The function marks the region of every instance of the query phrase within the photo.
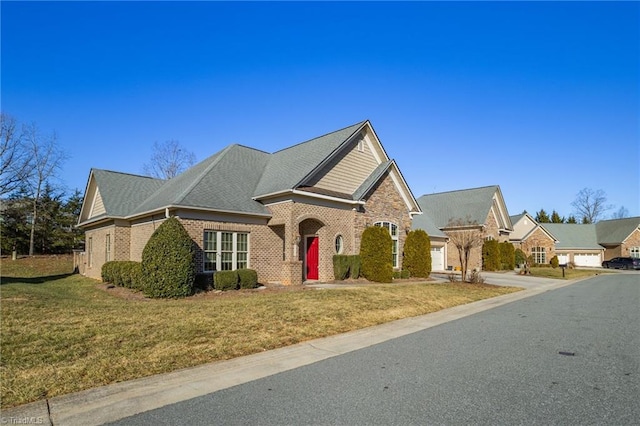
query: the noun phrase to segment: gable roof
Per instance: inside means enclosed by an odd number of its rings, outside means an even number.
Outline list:
[[[556,237],[557,241],[555,245],[556,249],[604,249],[598,244],[596,232],[596,225],[592,224],[570,224],[548,223],[541,223],[540,226]]]
[[[429,216],[435,226],[441,229],[446,228],[452,220],[460,219],[481,225],[484,224],[493,205],[493,198],[496,193],[504,206],[503,198],[499,186],[494,185],[484,187],[452,191],[433,194],[427,194],[418,198],[418,202],[425,215]],[[512,230],[511,222],[505,207],[505,211],[506,228]]]
[[[526,211],[519,215],[514,215],[510,217],[514,231],[509,237],[510,241],[524,241],[532,235],[539,229],[551,239],[555,242],[557,242],[557,238],[545,228],[535,220],[536,219]],[[530,225],[526,223],[527,219],[531,222]],[[528,227],[528,229],[525,228],[523,233],[523,227]],[[521,220],[524,223],[520,224]]]
[[[239,212],[248,214],[269,215],[268,210],[260,203],[252,199],[255,188],[268,161],[270,154],[254,149],[235,144],[229,146],[194,166],[183,173],[168,181],[152,195],[136,208],[130,215],[136,216],[168,207],[184,207],[208,209],[226,212]]]
[[[91,169],[85,194],[89,191],[89,187],[94,185],[99,189],[99,193],[106,212],[91,219],[97,219],[101,217],[125,217],[134,209],[164,184],[165,180],[150,177],[112,171],[99,169]],[[93,206],[87,206],[83,203],[80,218],[85,217],[91,212],[85,211],[86,208],[90,208]],[[99,196],[94,193],[94,197]]]
[[[254,198],[260,198],[272,194],[292,190],[301,184],[304,179],[323,164],[346,142],[359,132],[368,121],[364,121],[345,128],[310,140],[276,152],[272,154],[255,189]]]
[[[92,171],[90,182],[94,181],[91,194],[94,199],[104,192],[102,199],[106,208],[104,214],[88,218],[86,214],[81,216],[79,223],[84,224],[105,218],[133,218],[172,208],[199,209],[260,216],[271,216],[270,211],[259,200],[270,195],[281,193],[295,193],[310,196],[325,196],[353,203],[361,203],[367,193],[386,173],[390,175],[412,214],[420,213],[420,208],[394,161],[389,160],[368,120],[356,124],[277,152],[273,154],[236,144],[225,148],[170,180],[164,180],[116,172]],[[360,134],[366,126],[378,150],[376,159],[381,162],[364,180],[353,194],[344,194],[326,189],[304,187],[304,181],[316,173],[342,150],[346,149],[355,136]],[[91,190],[89,183],[85,192],[85,203]]]
[[[600,244],[611,245],[621,244],[623,242],[630,236],[632,232],[640,227],[640,217],[632,217],[630,218],[616,219],[600,221],[596,223],[597,240]]]

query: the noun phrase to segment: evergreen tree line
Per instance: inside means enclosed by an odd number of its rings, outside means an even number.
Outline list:
[[[1,240],[1,251],[4,256],[16,251],[20,255],[29,254],[31,229],[33,224],[34,232],[34,254],[62,254],[71,253],[73,249],[84,249],[84,233],[75,227],[79,216],[82,203],[82,194],[76,189],[74,193],[69,196],[63,191],[57,190],[46,181],[41,194],[36,202],[38,213],[34,222],[33,215],[34,198],[26,188],[19,188],[1,201],[0,231],[2,236]]]

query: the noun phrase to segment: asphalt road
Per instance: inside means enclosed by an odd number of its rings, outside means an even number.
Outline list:
[[[294,425],[317,424],[347,425],[516,424],[529,425],[627,425],[640,423],[640,274],[613,274],[601,276],[362,349],[299,368],[123,419],[113,424],[128,425]]]

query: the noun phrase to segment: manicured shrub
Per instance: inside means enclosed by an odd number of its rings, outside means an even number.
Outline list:
[[[238,275],[239,287],[242,289],[252,289],[258,287],[258,280],[257,271],[250,269],[240,269],[236,271]]]
[[[505,241],[499,244],[500,254],[501,270],[511,270],[515,269],[515,249],[512,243],[508,242],[509,241]]]
[[[346,255],[334,255],[333,258],[334,278],[337,280],[344,280],[349,276],[351,260],[350,261],[350,256]]]
[[[412,276],[409,270],[401,270],[399,271],[394,271],[393,274],[393,278],[396,279],[407,279],[411,277]]]
[[[360,255],[333,255],[334,276],[335,280],[344,280],[348,278],[357,279],[360,275]]]
[[[183,297],[192,294],[196,274],[195,261],[195,249],[194,244],[187,232],[176,217],[171,217],[164,221],[155,231],[147,243],[142,254],[142,265],[143,291],[148,297],[165,298]]]
[[[360,252],[361,268],[361,274],[369,281],[388,283],[392,282],[393,277],[392,240],[388,230],[382,227],[374,226],[365,229],[362,235]]]
[[[350,257],[349,255],[350,261],[350,278],[355,279],[359,278],[360,277],[361,265],[361,259],[359,255],[351,255]]]
[[[101,272],[103,281],[110,283],[117,286],[140,290],[141,288],[141,266],[140,262],[130,261],[111,261],[104,264]]]
[[[235,290],[239,288],[239,277],[237,271],[219,271],[214,274],[213,279],[214,289],[224,291],[231,290]]]
[[[408,233],[404,246],[403,268],[407,270],[412,277],[428,278],[431,272],[432,268],[431,250],[430,239],[427,233],[423,230],[415,230]]]
[[[518,265],[522,265],[526,262],[527,258],[526,254],[520,249],[516,249],[515,252],[515,263]]]
[[[557,256],[554,256],[550,259],[550,263],[551,267],[555,269],[556,268],[559,266],[559,260]]]
[[[488,271],[496,271],[500,269],[500,248],[499,244],[497,240],[485,240],[482,247],[482,252],[483,270]]]

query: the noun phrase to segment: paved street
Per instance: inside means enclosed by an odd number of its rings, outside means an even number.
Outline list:
[[[335,357],[123,419],[115,424],[128,425],[165,424],[215,425],[364,424],[402,425],[417,424],[546,424],[581,425],[594,424],[627,425],[640,423],[640,274],[604,275],[518,301]]]

